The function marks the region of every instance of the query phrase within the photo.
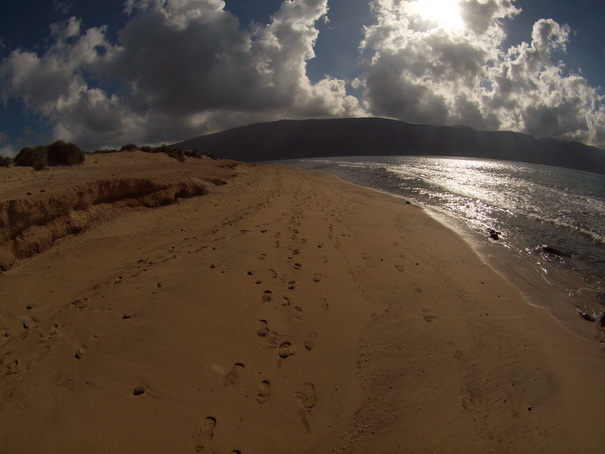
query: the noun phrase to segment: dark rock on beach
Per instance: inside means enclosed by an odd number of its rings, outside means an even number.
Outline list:
[[[145,389],[144,387],[139,385],[134,388],[133,393],[134,396],[137,396],[141,395],[145,393]]]
[[[541,250],[546,253],[562,257],[571,257],[571,254],[569,254],[558,249],[547,245],[542,245]]]

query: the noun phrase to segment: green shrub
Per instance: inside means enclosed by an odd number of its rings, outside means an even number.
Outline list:
[[[48,163],[49,162],[42,160],[38,160],[40,161],[36,161],[33,166],[33,169],[37,171],[43,170],[47,167]]]
[[[198,150],[184,150],[184,152],[185,156],[196,159],[202,159],[206,158],[209,159],[216,160],[219,158],[217,158],[212,155],[205,153],[202,152]]]
[[[181,150],[172,149],[167,147],[163,147],[161,151],[162,152],[166,154],[170,157],[175,159],[181,162],[185,162],[185,153]]]
[[[162,146],[154,147],[146,146],[140,147],[140,151],[147,153],[163,153],[181,162],[185,161],[186,154],[181,150],[173,149],[166,145],[160,145]]]
[[[85,154],[77,145],[70,143],[66,143],[61,140],[59,140],[48,146],[48,160],[51,165],[67,165],[69,166],[83,163],[85,159]]]
[[[0,156],[0,167],[9,167],[12,163],[12,158],[8,157],[4,157]]]
[[[49,146],[41,145],[34,147],[26,147],[21,150],[14,159],[14,164],[18,166],[27,166],[32,167],[36,170],[41,170],[45,168],[49,165],[73,165],[82,163],[85,159],[85,154],[77,145],[59,140]]]
[[[120,151],[134,151],[140,148],[137,145],[133,144],[128,144],[121,147]]]
[[[35,170],[40,170],[45,168],[48,164],[48,146],[40,145],[32,148],[30,147],[23,148],[17,155],[14,159],[14,164],[18,166],[25,166],[34,167]]]

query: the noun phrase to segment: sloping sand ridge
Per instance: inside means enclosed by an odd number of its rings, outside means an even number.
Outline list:
[[[86,230],[95,223],[112,217],[125,208],[143,207],[150,208],[172,204],[178,199],[202,195],[208,193],[201,180],[178,172],[162,173],[161,168],[168,164],[164,156],[147,157],[141,153],[131,153],[128,160],[122,159],[126,163],[137,157],[142,161],[156,161],[156,169],[139,169],[132,165],[127,166],[127,171],[118,177],[113,172],[108,179],[107,166],[87,166],[83,172],[80,168],[59,170],[37,178],[33,186],[25,186],[35,191],[23,195],[24,185],[32,172],[27,169],[15,169],[17,176],[5,175],[6,183],[14,182],[11,189],[6,184],[7,197],[13,194],[21,197],[0,202],[0,270],[7,270],[17,258],[25,258],[48,249],[57,239]],[[206,183],[223,184],[223,180],[213,177],[206,177]],[[102,161],[116,161],[115,157],[101,156]],[[44,183],[51,184],[55,189],[49,193]],[[99,156],[94,160],[98,164]]]
[[[353,186],[331,177],[275,165],[251,165],[222,161],[188,160],[182,164],[166,157],[132,153],[89,158],[84,167],[36,172],[3,168],[0,202],[4,208],[19,200],[22,224],[4,221],[2,247],[10,270],[0,273],[0,444],[3,452],[183,453],[408,452],[601,452],[600,428],[605,412],[600,396],[605,382],[605,358],[598,344],[587,342],[565,331],[543,311],[527,305],[517,291],[480,261],[464,242],[447,229],[402,200]],[[39,219],[39,206],[52,206],[63,214]],[[26,243],[34,246],[18,248],[24,237],[53,239]],[[82,226],[74,230],[57,228],[52,224]]]

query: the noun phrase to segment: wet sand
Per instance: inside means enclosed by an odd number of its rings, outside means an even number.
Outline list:
[[[517,290],[485,264],[461,238],[416,207],[399,199],[351,185],[332,177],[277,165],[252,165],[209,160],[178,162],[163,155],[124,154],[89,157],[83,167],[35,172],[28,169],[0,169],[4,263],[8,270],[0,273],[0,444],[6,452],[176,453],[425,452],[602,452],[601,423],[605,414],[600,395],[605,386],[605,356],[601,346],[568,333],[543,310],[527,304]],[[30,213],[44,207],[61,207],[57,216],[34,217]],[[70,199],[71,209],[57,202]]]

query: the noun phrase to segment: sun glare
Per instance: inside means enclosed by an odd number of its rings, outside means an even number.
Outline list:
[[[459,4],[459,0],[417,0],[415,6],[417,12],[423,20],[433,22],[439,27],[449,31],[459,30],[463,28],[463,21],[461,15]]]

